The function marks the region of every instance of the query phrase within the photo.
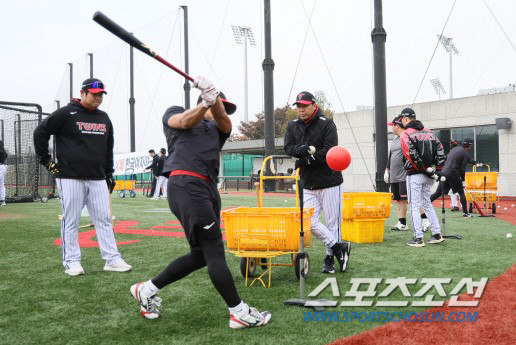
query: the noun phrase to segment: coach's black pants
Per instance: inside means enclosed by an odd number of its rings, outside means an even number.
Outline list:
[[[431,195],[431,200],[432,202],[442,196],[443,193],[448,194],[451,188],[453,193],[458,193],[459,195],[463,213],[468,213],[466,197],[465,196],[464,191],[460,177],[452,176],[446,176],[446,181],[439,183],[437,189],[435,193]]]
[[[241,301],[236,289],[233,278],[226,262],[224,248],[220,226],[220,210],[221,206],[220,197],[214,183],[190,176],[170,176],[168,183],[168,200],[170,209],[180,221],[184,230],[191,249],[190,253],[180,257],[171,262],[156,278],[152,279],[153,284],[160,289],[180,279],[197,270],[207,266],[209,276],[213,284],[228,306],[233,307],[237,306]]]

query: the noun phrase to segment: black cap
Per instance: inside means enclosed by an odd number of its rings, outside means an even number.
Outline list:
[[[101,93],[107,94],[107,93],[104,89],[104,84],[98,79],[94,78],[91,78],[84,80],[82,84],[82,89],[91,93],[98,93],[103,92]]]
[[[237,106],[233,103],[229,102],[226,98],[223,92],[220,92],[219,95],[220,98],[223,103],[225,109],[227,114],[230,115],[234,113],[237,109]],[[197,102],[197,104],[200,104],[202,102],[202,98],[203,97],[199,96]]]
[[[412,118],[412,119],[416,118],[416,114],[413,109],[409,108],[404,108],[399,115],[401,117],[405,117]]]
[[[392,121],[387,124],[389,126],[398,125],[403,128],[403,126],[401,120],[401,115],[400,117],[399,115],[395,117]]]
[[[458,141],[456,140],[452,140],[451,142],[450,140],[450,145],[452,148],[457,146],[458,145]]]
[[[160,153],[165,154],[166,154],[166,149],[165,148],[161,148],[160,151]]]
[[[312,104],[316,103],[316,99],[315,98],[310,92],[304,91],[298,94],[296,98],[296,102],[293,103],[293,105],[302,104]]]
[[[463,140],[462,145],[465,146],[470,146],[474,144],[474,143],[473,139],[469,138],[467,138]]]
[[[151,149],[147,152],[151,153],[155,153],[156,152],[152,149]]]

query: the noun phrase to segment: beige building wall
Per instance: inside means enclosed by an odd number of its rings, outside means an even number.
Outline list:
[[[499,140],[499,165],[498,196],[516,196],[516,92],[503,93],[413,104],[412,107],[415,111],[419,120],[428,128],[450,128],[486,125],[495,125],[495,118],[508,117],[514,122],[510,129],[498,130]],[[374,191],[375,165],[374,124],[373,110],[366,110],[335,114],[334,119],[337,126],[339,137],[339,145],[345,147],[350,151],[352,158],[351,166],[344,172],[344,190],[349,191]],[[411,105],[401,105],[399,106],[388,107],[388,123],[404,108]]]

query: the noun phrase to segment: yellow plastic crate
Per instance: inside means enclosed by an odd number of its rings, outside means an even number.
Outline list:
[[[384,238],[384,228],[385,218],[383,219],[343,219],[342,222],[341,235],[342,233],[342,240],[356,243],[360,243],[383,242]]]
[[[370,192],[356,192],[354,193],[343,193],[342,216],[343,219],[354,219],[387,218],[390,216],[392,193]]]
[[[466,188],[469,190],[484,190],[484,176],[486,176],[486,184],[485,188],[491,190],[497,190],[497,184],[498,172],[466,172],[465,176]]]
[[[222,211],[221,215],[225,225],[227,248],[230,250],[250,250],[265,251],[269,250],[278,251],[295,251],[299,250],[299,235],[300,231],[299,208],[283,208],[263,207],[259,208],[249,207],[238,207],[238,208]],[[313,213],[313,208],[303,209],[303,215],[304,245],[307,247],[311,245],[311,217]]]
[[[114,190],[133,190],[135,187],[135,180],[115,180],[116,184],[114,188]]]
[[[469,191],[469,193],[466,193],[466,198],[467,202],[471,202],[471,196],[476,202],[483,202],[484,198],[484,194],[483,190],[479,191],[478,190],[476,191]],[[496,191],[486,190],[486,201],[489,202],[496,202],[497,200],[497,196]]]

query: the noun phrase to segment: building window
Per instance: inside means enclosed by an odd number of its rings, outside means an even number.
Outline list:
[[[476,161],[490,165],[491,170],[495,171],[499,171],[499,144],[498,131],[495,125],[490,125],[486,126],[479,126],[475,127],[475,145],[474,150],[476,154]]]

